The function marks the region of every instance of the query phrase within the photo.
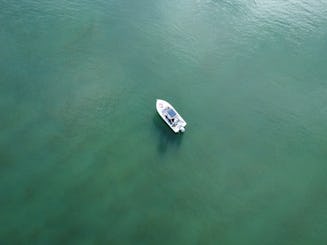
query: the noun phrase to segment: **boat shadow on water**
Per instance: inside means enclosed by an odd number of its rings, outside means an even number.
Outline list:
[[[158,144],[157,149],[160,154],[165,154],[169,150],[177,150],[180,146],[182,142],[183,135],[180,133],[175,134],[157,114],[155,114],[153,118],[153,122],[154,128],[158,138]]]

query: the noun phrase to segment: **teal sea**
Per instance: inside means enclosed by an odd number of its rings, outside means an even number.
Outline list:
[[[92,0],[0,0],[0,244],[158,244],[288,245],[327,244],[327,0]],[[188,123],[184,135],[174,135],[156,113],[154,101],[158,98],[171,102]]]

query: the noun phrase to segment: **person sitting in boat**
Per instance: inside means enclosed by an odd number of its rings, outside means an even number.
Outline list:
[[[170,124],[173,124],[174,120],[174,118],[169,118],[166,114],[165,116],[166,118]]]

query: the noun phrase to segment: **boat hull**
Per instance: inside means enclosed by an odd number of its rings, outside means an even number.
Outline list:
[[[166,101],[159,99],[157,99],[156,104],[156,109],[161,118],[165,121],[165,122],[175,133],[184,132],[185,129],[184,129],[187,124],[186,122],[180,115],[172,105]],[[167,115],[167,110],[169,110],[171,109],[175,112],[174,119],[175,122],[171,122],[168,115],[168,118]]]

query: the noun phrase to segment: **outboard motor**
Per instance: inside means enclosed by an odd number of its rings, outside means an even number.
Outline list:
[[[180,132],[185,132],[185,128],[184,127],[180,127]]]

